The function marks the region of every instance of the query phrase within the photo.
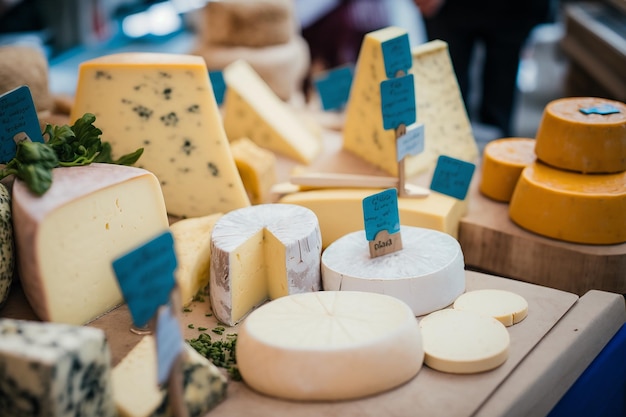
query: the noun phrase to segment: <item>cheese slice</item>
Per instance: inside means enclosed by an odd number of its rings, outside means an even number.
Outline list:
[[[585,244],[614,244],[626,242],[626,171],[615,174],[583,174],[556,169],[539,162],[535,162],[524,169],[513,194],[509,207],[509,216],[517,225],[540,235],[564,241]]]
[[[227,136],[231,141],[245,136],[260,146],[294,159],[299,162],[309,164],[321,151],[321,142],[304,126],[300,123],[298,117],[285,102],[279,99],[248,63],[243,60],[238,60],[224,68],[224,79],[227,86],[224,102],[224,126]]]
[[[423,315],[450,305],[465,289],[465,266],[462,250],[457,240],[445,233],[428,229],[406,226],[401,226],[402,249],[379,257],[370,258],[369,245],[364,231],[353,232],[342,237],[328,246],[322,254],[322,275],[323,289],[327,291],[366,291],[394,296],[408,304],[415,316]]]
[[[478,155],[478,151],[445,42],[439,41],[431,41],[412,50],[413,65],[409,72],[414,76],[417,123],[424,123],[425,139],[424,151],[420,155],[406,157],[404,164],[406,176],[411,176],[425,171],[434,169],[439,155],[443,154],[463,160],[474,161]],[[343,148],[353,153],[394,176],[398,175],[398,170],[395,133],[394,129],[385,130],[383,126],[380,87],[381,82],[387,80],[383,58],[382,43],[406,34],[406,30],[396,27],[388,27],[367,34],[363,40],[355,70],[354,78],[346,113],[346,117],[343,135]]]
[[[155,340],[153,336],[144,336],[140,341],[120,362],[112,371],[113,397],[120,417],[167,417],[172,416],[169,397],[166,388],[159,387],[157,383],[157,356]],[[183,397],[190,416],[203,416],[211,410],[226,397],[227,382],[225,377],[215,366],[189,346],[185,345],[182,363]]]
[[[276,182],[276,156],[272,152],[260,147],[250,140],[246,138],[241,138],[231,142],[231,149],[237,168],[249,197],[252,204],[270,203],[271,188]]]
[[[494,289],[484,289],[471,291],[463,294],[454,301],[453,308],[457,310],[472,311],[495,318],[507,327],[517,323],[527,317],[528,311],[528,303],[524,297],[510,291]]]
[[[569,97],[551,101],[545,108],[536,135],[536,150],[537,156],[541,161],[554,167],[584,173],[613,173],[626,171],[626,104],[612,100],[590,97]],[[606,114],[586,114],[580,110],[612,105],[618,113]]]
[[[417,322],[408,306],[394,297],[375,293],[324,291],[287,296],[270,302],[255,310],[242,324],[238,333],[236,356],[239,370],[245,383],[260,393],[285,399],[310,401],[315,400],[331,401],[351,399],[379,393],[391,389],[412,379],[421,369],[424,356],[421,336]]]
[[[432,313],[421,319],[419,323],[422,333],[425,356],[424,363],[430,368],[447,373],[466,374],[483,372],[496,368],[504,363],[509,356],[510,336],[505,326],[494,318],[474,312],[451,309],[444,309]]]
[[[168,229],[168,219],[159,182],[153,174],[140,168],[106,164],[92,164],[87,166],[57,168],[53,170],[52,186],[42,197],[34,195],[20,179],[16,180],[13,187],[13,214],[17,255],[22,287],[35,313],[41,320],[79,324],[88,322],[122,303],[123,299],[111,264],[114,259]]]
[[[322,233],[322,242],[324,248],[346,234],[364,229],[362,200],[382,190],[376,189],[329,189],[327,190],[317,190],[288,194],[280,199],[280,203],[301,205],[310,209],[315,213],[318,219]],[[401,225],[421,227],[437,230],[447,233],[454,237],[458,236],[458,226],[461,218],[467,213],[468,205],[467,200],[461,200],[432,191],[427,198],[398,198],[398,206]]]
[[[505,202],[509,202],[522,171],[525,167],[534,162],[536,158],[534,150],[536,140],[528,138],[504,138],[491,141],[485,146],[482,163],[482,174],[479,187],[480,192],[484,195],[497,201]]]
[[[197,217],[231,210],[249,205],[249,200],[237,171],[224,130],[204,61],[200,56],[153,53],[122,53],[95,58],[80,65],[75,101],[70,117],[73,121],[87,112],[96,114],[96,126],[102,130],[103,140],[110,143],[117,156],[143,148],[144,152],[137,165],[154,173],[160,181],[169,214],[182,217]]]
[[[14,240],[11,201],[11,196],[6,186],[0,183],[0,308],[4,305],[9,295],[14,274],[15,266],[15,259]]]
[[[182,307],[189,305],[198,292],[204,289],[209,284],[210,246],[210,237],[215,224],[222,214],[217,213],[211,215],[195,218],[182,219],[172,224],[170,228],[173,237],[177,262],[177,268],[175,272],[175,278],[180,291]]]
[[[211,239],[210,292],[211,304],[216,318],[223,323],[232,326],[238,322],[253,309],[268,299],[275,299],[289,294],[316,291],[321,288],[320,264],[321,250],[321,238],[318,220],[313,212],[303,207],[283,204],[263,204],[233,211],[220,218],[214,227]]]
[[[89,416],[117,417],[116,409],[112,398],[113,388],[111,382],[111,354],[104,331],[92,327],[7,319],[0,319],[0,368],[2,372],[2,404],[1,408],[2,416],[38,416],[73,417],[78,415]]]

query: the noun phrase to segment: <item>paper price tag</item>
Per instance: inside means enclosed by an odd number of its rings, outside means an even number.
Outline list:
[[[364,226],[367,240],[372,241],[380,231],[385,230],[391,234],[396,233],[400,231],[400,227],[398,210],[397,189],[391,188],[367,197],[363,199],[362,203],[364,219]]]
[[[416,119],[416,110],[415,95],[414,78],[412,74],[383,81],[380,86],[381,96],[381,103],[384,129],[396,129],[400,124],[409,125],[415,123]]]
[[[34,142],[44,142],[40,127],[38,118],[30,90],[27,86],[24,85],[0,95],[0,163],[5,163],[11,160],[16,154],[16,144],[13,138],[18,134],[23,132]]]
[[[113,261],[113,268],[118,280],[123,295],[128,305],[134,324],[139,327],[144,327],[155,314],[159,306],[168,303],[170,293],[175,286],[174,273],[177,265],[172,234],[168,231],[163,233],[139,247]]]
[[[406,133],[398,138],[396,144],[397,161],[400,161],[409,155],[416,155],[424,151],[424,125],[423,123],[407,129]]]
[[[217,105],[222,105],[226,89],[227,88],[225,82],[222,71],[210,71],[209,74],[210,81],[213,89]]]
[[[387,78],[394,78],[399,71],[407,72],[412,66],[412,60],[410,44],[408,34],[405,34],[386,41],[381,44],[386,74]]]
[[[598,106],[583,108],[579,109],[580,112],[586,115],[595,114],[604,115],[615,114],[620,113],[620,110],[616,107],[609,104],[603,104]]]
[[[156,324],[157,371],[157,381],[159,385],[164,384],[167,380],[174,364],[179,355],[183,352],[184,344],[179,322],[173,313],[170,306],[163,306],[159,308]]]
[[[434,172],[430,187],[433,190],[456,198],[461,200],[465,199],[475,168],[474,164],[443,155],[440,155]]]
[[[323,109],[327,111],[330,110],[340,109],[344,107],[348,100],[353,79],[353,66],[344,66],[336,68],[319,75],[314,81],[315,86],[321,99]]]

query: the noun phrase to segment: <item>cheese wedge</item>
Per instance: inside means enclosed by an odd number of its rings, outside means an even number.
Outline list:
[[[545,108],[536,135],[536,154],[541,161],[554,167],[584,173],[613,173],[626,171],[626,104],[612,100],[590,97],[569,97],[552,101]],[[606,114],[590,113],[584,113],[593,108],[600,108],[604,106],[610,106],[616,109],[616,113]]]
[[[556,169],[539,162],[535,162],[524,169],[513,194],[509,207],[509,216],[517,225],[540,235],[564,241],[587,244],[614,244],[626,242],[626,171],[615,174],[583,174]]]
[[[75,101],[70,117],[73,121],[87,112],[97,115],[95,125],[103,131],[103,141],[110,142],[118,156],[143,147],[144,152],[137,165],[154,173],[160,181],[169,214],[181,217],[197,217],[231,210],[249,205],[249,200],[237,171],[224,130],[204,60],[199,56],[153,53],[122,53],[95,58],[80,65]]]
[[[509,202],[522,171],[525,167],[534,162],[536,158],[534,150],[536,140],[528,138],[504,138],[489,142],[484,149],[482,164],[482,173],[480,181],[479,189],[482,194],[494,200],[504,202]]]
[[[210,292],[211,304],[216,318],[223,323],[232,326],[241,320],[253,309],[268,299],[275,299],[289,294],[316,291],[321,288],[320,264],[321,250],[321,236],[318,221],[314,213],[302,206],[281,204],[262,204],[240,209],[226,214],[215,224],[211,238]]]
[[[60,168],[53,169],[52,187],[42,197],[32,194],[22,180],[16,180],[13,187],[13,214],[17,256],[23,290],[35,313],[41,320],[83,325],[122,303],[123,299],[111,264],[113,260],[168,229],[168,220],[163,197],[157,178],[151,173],[140,168],[106,164],[92,164],[87,166]]]
[[[4,305],[9,295],[14,274],[15,264],[14,237],[11,205],[11,196],[8,189],[4,184],[0,184],[0,308]]]
[[[412,310],[415,316],[427,314],[450,305],[465,289],[465,266],[462,250],[457,240],[445,233],[428,229],[406,226],[401,226],[402,249],[379,257],[370,258],[369,245],[364,231],[354,232],[341,237],[326,248],[322,255],[322,281],[324,291],[364,291],[390,295],[404,301]]]
[[[457,310],[472,311],[495,318],[507,327],[522,321],[528,314],[528,303],[524,297],[510,291],[494,289],[484,289],[471,291],[463,294],[454,301],[453,308]]]
[[[324,291],[287,296],[270,302],[255,310],[242,324],[238,333],[236,356],[239,370],[245,383],[260,393],[285,399],[310,401],[315,400],[330,401],[351,399],[379,393],[391,389],[412,379],[422,367],[423,359],[422,339],[416,319],[406,304],[391,296],[363,292]]]
[[[246,138],[241,138],[231,142],[231,149],[237,168],[249,197],[252,204],[256,204],[269,203],[271,198],[271,188],[276,182],[276,156],[272,152],[260,147],[250,140]]]
[[[242,60],[238,60],[224,68],[224,77],[227,87],[224,102],[224,126],[227,136],[231,141],[243,137],[247,137],[262,147],[283,155],[305,164],[309,164],[321,151],[321,142],[304,126],[300,122],[295,112],[272,91],[248,63]]]
[[[377,189],[329,189],[300,192],[287,195],[280,199],[280,203],[301,205],[310,209],[315,213],[318,219],[322,233],[322,243],[324,248],[341,237],[351,232],[362,230],[364,226],[362,199],[383,190]],[[421,227],[432,229],[447,233],[456,238],[460,219],[467,213],[468,205],[467,200],[461,200],[432,191],[427,198],[398,198],[398,206],[401,225]]]

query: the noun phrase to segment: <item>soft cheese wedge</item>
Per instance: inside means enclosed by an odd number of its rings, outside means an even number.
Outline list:
[[[157,179],[151,172],[135,167],[105,164],[94,164],[86,166],[53,169],[52,187],[42,196],[35,196],[20,179],[16,180],[13,189],[13,213],[17,254],[22,287],[35,313],[42,320],[75,324],[84,324],[122,303],[123,299],[111,264],[114,259],[168,229],[168,220],[162,193]]]
[[[276,157],[274,153],[257,145],[248,138],[241,138],[231,142],[231,149],[238,170],[252,204],[270,203],[271,188],[276,182]]]
[[[396,387],[412,379],[421,370],[424,354],[419,327],[413,313],[405,303],[391,296],[357,291],[322,291],[288,296],[267,303],[250,314],[242,324],[239,331],[236,354],[238,367],[245,383],[255,390],[264,394],[285,399],[310,401],[315,400],[330,401],[351,399],[379,393]]]
[[[75,100],[70,117],[75,120],[88,112],[96,115],[96,125],[102,130],[104,140],[110,143],[118,156],[144,147],[144,152],[137,165],[154,173],[160,181],[168,212],[173,215],[183,217],[197,217],[231,210],[249,205],[249,200],[237,171],[224,130],[204,60],[199,56],[155,53],[121,53],[101,57],[81,63]]]
[[[211,304],[216,318],[223,323],[231,326],[237,323],[254,308],[269,299],[274,299],[294,293],[317,291],[321,288],[320,262],[321,252],[321,236],[317,218],[313,212],[306,208],[295,205],[279,204],[262,204],[233,211],[220,218],[214,227],[211,239],[210,292]]]
[[[308,164],[321,152],[321,143],[300,120],[297,114],[273,92],[248,63],[242,60],[237,60],[224,69],[224,77],[227,87],[224,103],[224,127],[230,141],[246,137],[262,147],[291,158],[301,163]]]

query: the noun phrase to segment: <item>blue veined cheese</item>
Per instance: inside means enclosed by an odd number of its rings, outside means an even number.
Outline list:
[[[0,324],[0,415],[8,417],[18,416],[41,417],[73,417],[78,416],[113,417],[117,415],[112,393],[110,358],[110,352],[104,331],[95,328],[54,323],[1,319]]]
[[[7,188],[2,184],[0,184],[0,308],[5,303],[10,291],[13,279],[15,262],[13,229],[11,209],[11,197]]]
[[[74,105],[70,116],[73,121],[87,112],[95,114],[96,124],[103,132],[103,140],[109,142],[117,157],[143,146],[144,152],[137,165],[154,173],[160,181],[168,212],[173,215],[183,217],[197,217],[248,206],[249,201],[231,153],[204,60],[200,56],[154,53],[120,53],[101,57],[81,63]]]

